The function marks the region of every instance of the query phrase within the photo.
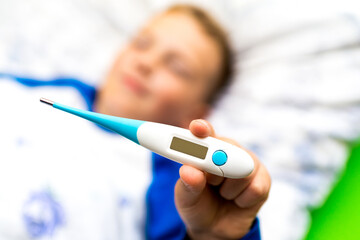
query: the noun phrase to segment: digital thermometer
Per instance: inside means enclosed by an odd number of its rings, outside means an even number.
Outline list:
[[[40,101],[59,109],[86,119],[101,125],[156,153],[177,162],[190,165],[213,174],[229,178],[242,178],[247,176],[253,171],[254,163],[250,155],[244,150],[236,146],[212,137],[200,138],[193,135],[189,130],[164,124],[118,117],[82,110],[63,105],[43,98]]]

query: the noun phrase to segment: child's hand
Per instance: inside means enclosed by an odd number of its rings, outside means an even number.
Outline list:
[[[254,171],[248,177],[241,179],[230,179],[206,173],[190,166],[185,165],[180,168],[180,178],[175,187],[175,199],[177,209],[186,226],[188,234],[192,239],[238,239],[244,236],[250,229],[259,209],[266,200],[269,193],[271,182],[270,176],[262,163],[257,159],[255,155],[249,152],[255,163]],[[215,136],[214,130],[210,124],[204,120],[196,120],[191,122],[190,129],[193,134],[199,137]],[[216,137],[217,138],[235,145],[240,146],[234,140]]]

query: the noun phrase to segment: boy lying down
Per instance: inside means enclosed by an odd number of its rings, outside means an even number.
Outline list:
[[[270,187],[270,177],[263,164],[250,152],[255,162],[255,170],[245,179],[229,179],[205,173],[190,166],[177,164],[156,154],[151,154],[151,162],[146,150],[98,126],[56,111],[48,111],[37,101],[40,95],[74,106],[110,115],[164,123],[190,129],[193,134],[199,137],[213,136],[238,146],[235,141],[217,136],[210,123],[204,120],[218,96],[228,83],[232,72],[232,54],[224,32],[206,13],[196,7],[177,5],[151,19],[119,54],[103,84],[97,89],[73,79],[57,79],[47,82],[11,76],[2,77],[0,92],[1,103],[10,93],[28,100],[20,102],[15,101],[0,107],[4,117],[1,132],[5,133],[0,140],[5,150],[1,152],[0,173],[0,234],[7,239],[49,238],[56,239],[260,239],[256,215],[267,198]]]

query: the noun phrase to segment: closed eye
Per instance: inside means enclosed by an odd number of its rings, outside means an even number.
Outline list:
[[[189,67],[180,59],[174,56],[171,56],[166,59],[166,63],[169,69],[175,74],[182,78],[186,79],[190,79],[192,78],[192,74],[190,69],[189,71]]]

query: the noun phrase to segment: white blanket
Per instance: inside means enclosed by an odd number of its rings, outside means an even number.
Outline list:
[[[46,95],[78,108],[86,109],[83,99],[77,91],[69,87],[50,87],[30,88],[13,81],[0,78],[0,107],[1,111],[0,140],[0,240],[41,238],[58,240],[75,239],[100,240],[105,239],[144,239],[146,193],[152,178],[151,155],[149,151],[115,134],[105,131],[92,123],[40,103],[39,98]]]

